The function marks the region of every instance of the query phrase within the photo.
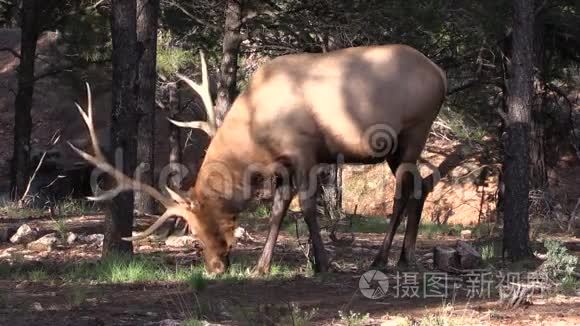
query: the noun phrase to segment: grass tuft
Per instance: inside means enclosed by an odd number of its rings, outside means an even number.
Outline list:
[[[193,318],[191,319],[189,319],[182,322],[181,325],[186,326],[202,326],[207,324],[203,321]]]
[[[358,216],[352,218],[352,231],[359,233],[384,233],[390,220],[382,217],[368,217]]]
[[[2,199],[4,200],[0,200],[0,218],[4,217],[9,218],[15,218],[15,219],[32,217],[44,215],[45,212],[42,209],[26,207],[19,207],[18,203],[10,200]]]
[[[341,311],[338,312],[340,319],[341,323],[346,326],[360,326],[365,325],[369,318],[370,318],[368,313],[366,314],[358,313],[351,311],[348,312],[348,313]]]
[[[154,281],[187,281],[193,273],[199,272],[199,267],[179,267],[171,268],[164,265],[157,261],[140,256],[111,255],[96,263],[83,263],[72,267],[63,278],[79,281],[89,280],[104,283],[128,283]]]
[[[55,204],[56,212],[61,216],[75,216],[86,215],[91,213],[95,211],[95,203],[84,199],[75,199],[70,197],[63,200],[59,201]]]
[[[318,312],[318,308],[313,308],[309,310],[302,309],[299,305],[295,303],[291,303],[290,308],[289,315],[284,323],[295,326],[306,326],[312,324],[312,320]]]
[[[424,236],[428,238],[428,239],[432,239],[436,236],[459,236],[461,232],[464,228],[462,225],[448,224],[443,224],[426,222],[419,225],[419,234]]]
[[[87,261],[72,265],[48,269],[40,268],[33,266],[26,266],[18,263],[12,264],[0,264],[0,279],[20,280],[43,281],[54,279],[65,281],[113,284],[148,282],[185,282],[192,290],[202,291],[207,287],[207,283],[212,280],[217,280],[229,282],[234,282],[257,277],[252,274],[252,267],[247,262],[231,264],[229,271],[222,275],[211,275],[207,274],[203,265],[187,266],[167,266],[157,259],[140,256],[111,255],[97,262]],[[270,274],[262,277],[269,279],[288,279],[297,275],[298,271],[286,265],[273,264]]]
[[[28,280],[36,282],[39,282],[44,281],[49,279],[49,275],[47,271],[42,268],[39,269],[28,271]]]

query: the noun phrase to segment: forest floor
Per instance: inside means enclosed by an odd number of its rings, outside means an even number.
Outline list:
[[[346,240],[333,242],[327,238],[326,245],[334,262],[332,273],[313,274],[307,263],[303,249],[306,242],[304,225],[287,221],[276,249],[272,274],[266,277],[251,276],[250,269],[260,253],[266,234],[266,216],[252,216],[253,223],[242,223],[251,237],[241,240],[233,253],[231,272],[224,276],[213,278],[203,274],[198,247],[190,245],[168,247],[163,241],[147,239],[134,245],[137,258],[132,264],[121,259],[111,263],[98,262],[101,252],[100,243],[62,243],[47,251],[33,251],[20,244],[0,243],[0,325],[177,325],[177,321],[184,325],[222,324],[227,325],[522,325],[580,325],[580,298],[576,289],[569,295],[552,292],[534,296],[529,303],[516,308],[508,308],[499,303],[495,275],[501,270],[523,267],[503,266],[500,259],[495,257],[497,240],[490,238],[469,241],[478,249],[485,251],[486,267],[483,271],[491,275],[490,282],[470,287],[464,280],[456,287],[427,296],[429,290],[422,279],[433,273],[428,254],[435,245],[452,246],[459,238],[453,229],[423,227],[418,240],[418,256],[428,271],[421,273],[398,271],[393,267],[386,271],[389,286],[384,296],[375,300],[365,297],[359,288],[361,275],[367,271],[371,260],[381,244],[385,219],[363,218],[353,226],[354,233],[338,234]],[[41,234],[72,232],[79,236],[102,233],[102,215],[71,216],[57,220],[41,214],[37,216],[15,217],[0,216],[0,229],[27,223]],[[391,260],[396,260],[403,234],[397,234]],[[579,249],[573,238],[559,237],[574,250]],[[138,224],[144,225],[149,221],[143,218]],[[537,263],[531,262],[527,268],[537,267]],[[535,243],[535,249],[541,250],[541,243]],[[454,274],[455,282],[463,276]],[[302,237],[296,238],[296,227]]]

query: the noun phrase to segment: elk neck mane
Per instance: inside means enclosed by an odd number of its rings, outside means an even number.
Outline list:
[[[253,140],[251,133],[251,118],[247,106],[246,94],[242,93],[238,96],[220,127],[211,141],[200,169],[193,191],[194,197],[203,205],[217,206],[234,213],[241,211],[245,208],[252,194],[250,172],[257,169],[261,173],[268,173],[267,169],[270,169],[274,161],[268,152]]]

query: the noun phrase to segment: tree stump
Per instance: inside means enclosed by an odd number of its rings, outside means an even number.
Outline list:
[[[450,272],[456,272],[460,266],[458,253],[455,249],[447,247],[436,246],[433,250],[433,258],[434,266],[439,269],[443,271]]]
[[[466,242],[462,241],[458,241],[456,245],[456,250],[459,257],[459,264],[462,269],[474,269],[480,267],[483,261],[480,253],[476,249]]]

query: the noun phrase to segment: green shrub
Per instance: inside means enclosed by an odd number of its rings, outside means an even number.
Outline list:
[[[542,265],[542,269],[552,280],[563,279],[567,277],[571,277],[578,263],[578,258],[568,252],[567,248],[564,247],[560,241],[554,240],[547,240],[543,243],[547,250],[546,259]]]

